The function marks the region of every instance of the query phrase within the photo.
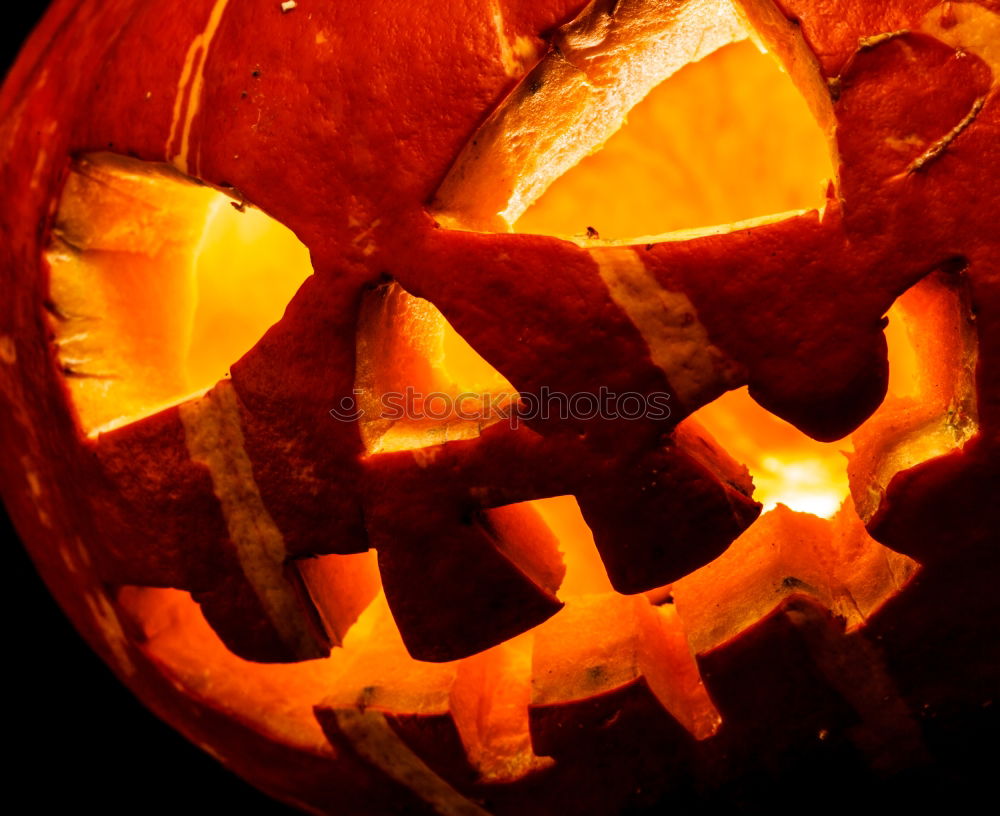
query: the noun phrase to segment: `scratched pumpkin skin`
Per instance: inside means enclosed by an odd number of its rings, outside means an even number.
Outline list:
[[[318,812],[549,812],[616,813],[703,793],[778,766],[906,768],[948,748],[935,711],[976,711],[999,687],[996,529],[1000,408],[1000,294],[994,182],[1000,176],[998,3],[743,1],[739,17],[711,2],[449,2],[428,13],[409,3],[142,2],[92,3],[56,2],[2,87],[3,143],[0,362],[3,499],[52,591],[93,646],[147,705],[255,785],[282,799]],[[822,209],[719,232],[619,246],[505,232],[544,186],[598,143],[656,79],[744,35],[747,25],[786,64],[836,151],[837,178]],[[141,341],[170,323],[138,285],[133,320],[76,330],[101,289],[129,255],[147,272],[197,239],[184,202],[216,188],[266,213],[306,248],[312,273],[292,294],[283,315],[209,392],[121,423],[88,422],[125,383],[66,350],[84,334],[104,340],[143,389]],[[406,329],[418,325],[428,302],[514,390],[671,394],[672,416],[633,422],[540,420],[455,430],[455,441],[407,444],[389,427],[332,420],[327,413],[360,385],[364,399],[428,374]],[[849,469],[853,500],[830,522],[779,508],[760,517],[747,472],[689,414],[744,384],[761,406],[818,439],[838,439],[861,425]],[[535,501],[574,495],[608,576],[607,588],[562,598],[560,544]],[[919,317],[924,368],[915,394],[885,396],[888,375],[882,317],[900,296]]]

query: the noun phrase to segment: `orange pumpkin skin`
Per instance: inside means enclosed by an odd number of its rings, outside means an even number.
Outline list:
[[[963,447],[895,474],[867,525],[873,537],[922,564],[917,577],[855,632],[807,596],[792,595],[759,621],[697,659],[723,723],[718,735],[698,743],[657,705],[643,678],[615,696],[532,709],[532,736],[557,762],[514,782],[482,782],[452,753],[448,720],[396,718],[390,727],[449,787],[445,800],[366,759],[336,713],[314,701],[327,744],[311,746],[239,718],[205,691],[179,688],[144,647],[145,633],[116,605],[115,585],[162,586],[191,591],[214,629],[235,654],[257,661],[293,661],[328,649],[322,634],[290,646],[243,580],[209,473],[188,455],[180,407],[88,441],[81,437],[47,333],[48,270],[42,260],[72,156],[102,150],[170,164],[219,188],[232,188],[295,232],[310,250],[314,271],[281,320],[232,370],[231,387],[257,484],[292,558],[378,549],[383,584],[413,656],[439,661],[465,657],[555,614],[559,601],[514,571],[497,579],[487,535],[478,561],[448,536],[463,514],[566,493],[577,495],[617,589],[634,593],[680,579],[720,554],[760,511],[731,462],[708,468],[685,436],[660,451],[661,426],[534,424],[516,435],[496,426],[474,440],[452,443],[427,467],[406,452],[367,458],[356,427],[322,420],[355,381],[354,337],[362,292],[389,276],[439,308],[464,338],[520,390],[673,390],[626,313],[610,299],[599,272],[601,252],[552,238],[439,229],[427,208],[473,132],[516,83],[504,66],[489,2],[305,4],[286,14],[273,2],[88,2],[57,0],[3,85],[0,274],[5,295],[0,316],[0,481],[6,505],[51,591],[90,643],[152,710],[270,795],[315,811],[336,813],[487,812],[624,812],[736,785],[792,760],[897,770],[949,752],[954,734],[936,712],[963,719],[1000,690],[999,509],[993,497],[1000,482],[1000,245],[995,215],[1000,174],[1000,61],[946,42],[955,3],[788,0],[743,4],[767,40],[767,24],[793,19],[825,85],[842,164],[826,210],[724,235],[638,246],[643,266],[664,288],[687,295],[706,330],[764,407],[818,438],[837,439],[871,415],[885,395],[886,359],[881,318],[899,295],[936,269],[962,270],[976,320],[978,432]],[[581,0],[502,2],[505,28],[535,42],[581,10]],[[639,497],[639,481],[658,467],[672,472],[653,505]],[[413,585],[431,544],[442,573],[435,585]],[[177,93],[192,55],[202,84],[196,97]],[[667,520],[680,532],[665,556],[650,542]],[[512,611],[466,631],[460,624],[499,604]],[[614,543],[622,526],[636,546],[625,551]],[[976,7],[1000,16],[997,0],[980,0]]]

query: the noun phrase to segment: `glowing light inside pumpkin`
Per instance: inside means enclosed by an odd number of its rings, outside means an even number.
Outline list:
[[[560,496],[533,501],[533,505],[559,541],[566,572],[559,593],[560,598],[565,599],[575,596],[609,593],[613,591],[607,572],[597,552],[592,532],[584,520],[577,501],[574,496]]]
[[[511,384],[482,358],[457,332],[430,302],[410,295],[397,284],[386,284],[368,293],[362,305],[358,330],[356,379],[358,407],[363,411],[360,421],[361,434],[368,454],[419,449],[449,441],[477,437],[482,429],[499,420],[482,409],[486,402],[502,395],[509,403],[517,394]]]
[[[725,394],[693,415],[736,459],[747,466],[753,476],[755,488],[754,497],[764,505],[765,513],[781,503],[792,509],[827,518],[834,516],[849,491],[846,453],[852,451],[850,439],[829,443],[817,442],[760,407],[744,389]]]
[[[889,377],[886,402],[855,436],[829,443],[816,442],[758,406],[744,389],[726,394],[694,415],[751,472],[755,485],[755,498],[763,504],[765,512],[778,505],[832,519],[849,493],[848,462],[857,461],[859,511],[867,519],[893,473],[961,446],[975,431],[974,387],[975,349],[967,309],[963,308],[954,281],[934,275],[904,294],[890,310],[885,335],[888,349]],[[872,456],[871,449],[856,455],[853,437],[858,435],[866,449],[875,444],[884,457],[876,474],[861,476]],[[883,440],[875,443],[872,428],[884,428]],[[868,492],[860,489],[862,481],[875,482]],[[893,447],[891,455],[886,455],[886,447]]]
[[[853,492],[861,518],[867,520],[874,514],[894,474],[919,463],[963,447],[979,430],[975,382],[978,349],[967,284],[958,259],[946,269],[932,273],[903,294],[890,311],[886,335],[889,346],[890,378],[887,397],[876,413],[852,435],[858,453],[852,458],[849,469]]]
[[[61,228],[51,254],[57,341],[84,428],[129,421],[195,386],[207,387],[271,324],[308,271],[308,257],[281,226],[233,211],[226,198],[161,171],[154,200],[143,204],[162,221],[151,231],[139,207],[71,193],[60,209]],[[220,642],[188,595],[171,590],[125,588],[119,602],[146,632],[142,645],[180,685],[196,696],[220,701],[258,729],[316,753],[330,750],[312,712],[317,702],[352,707],[374,700],[392,714],[452,716],[471,763],[488,782],[514,779],[549,762],[533,755],[527,724],[534,632],[452,665],[416,663],[405,652],[367,556],[326,556],[300,568],[323,616],[331,619],[342,613],[322,600],[331,575],[365,575],[360,597],[343,634],[343,646],[328,659],[287,666],[250,664],[233,656]],[[832,175],[822,133],[807,120],[785,77],[745,44],[730,47],[676,74],[679,91],[665,85],[634,111],[629,127],[559,181],[517,225],[519,230],[576,234],[593,225],[606,237],[717,223],[821,203],[819,181]],[[818,444],[759,408],[743,390],[726,395],[697,414],[736,458],[748,463],[768,513],[717,560],[657,594],[677,601],[667,612],[689,655],[709,649],[761,618],[784,593],[803,592],[818,598],[856,627],[912,575],[916,564],[869,539],[849,502],[844,452],[851,443]],[[397,289],[375,302],[366,336],[371,395],[398,383],[484,391],[510,385],[471,349],[432,306]],[[560,541],[568,572],[559,595],[582,606],[624,603],[612,591],[575,498],[564,496],[533,502]],[[888,330],[893,396],[924,394],[917,374],[928,356],[917,353],[894,309]],[[707,737],[718,724],[694,670],[681,680],[675,671],[658,678],[664,699],[676,699],[678,712],[701,707],[684,722],[693,733]],[[364,430],[370,452],[411,448],[442,441],[424,427]],[[546,658],[587,663],[594,653],[580,648],[593,633],[573,631]],[[74,208],[84,215],[107,211],[109,221],[73,233]],[[226,308],[259,284],[260,301],[233,317]],[[939,392],[953,398],[955,382],[933,372]],[[616,619],[597,638],[611,642],[623,627]],[[238,316],[246,322],[228,337],[217,329]],[[133,316],[111,295],[123,278],[130,287],[120,291]],[[968,351],[948,359],[957,369],[969,370]],[[150,234],[171,236],[161,244],[143,244]],[[115,377],[103,376],[105,363],[121,366]],[[653,155],[673,157],[665,164],[648,164]],[[117,234],[121,249],[101,244]],[[162,389],[152,371],[169,374]],[[966,439],[973,424],[956,425]]]
[[[771,56],[762,54],[750,41],[725,46],[698,62],[687,65],[656,88],[628,114],[627,123],[601,147],[555,181],[513,226],[519,232],[582,236],[592,226],[603,239],[625,239],[717,224],[728,224],[784,212],[822,207],[824,200],[824,181],[834,177],[827,140],[796,87]]]
[[[71,169],[55,221],[52,244],[46,256],[50,269],[51,322],[59,357],[83,430],[91,435],[131,422],[211,388],[282,314],[287,303],[312,270],[308,251],[289,229],[253,207],[244,206],[216,189],[195,183],[169,168],[104,153],[78,159]]]
[[[831,520],[777,506],[748,528],[722,556],[667,588],[686,626],[691,647],[701,654],[730,639],[768,613],[782,597],[796,594],[812,596],[844,620],[849,630],[862,625],[867,617],[896,593],[915,573],[918,565],[912,559],[887,549],[867,534],[849,499]]]

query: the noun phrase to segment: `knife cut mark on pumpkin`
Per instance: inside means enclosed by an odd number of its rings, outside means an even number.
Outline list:
[[[200,106],[204,87],[204,72],[210,47],[220,24],[229,0],[215,0],[208,17],[205,29],[194,39],[189,47],[178,84],[169,136],[166,145],[166,154],[179,171],[186,174],[191,171],[189,160],[191,130]]]
[[[985,104],[985,97],[979,97],[973,103],[972,107],[963,119],[947,134],[929,147],[926,151],[911,162],[907,169],[908,173],[922,171],[930,163],[940,157],[961,134],[973,123]]]
[[[534,43],[531,38],[521,35],[509,36],[506,32],[506,25],[500,0],[491,0],[491,17],[496,33],[500,55],[500,60],[506,74],[512,78],[520,77],[524,72],[527,66],[536,59],[537,53]]]

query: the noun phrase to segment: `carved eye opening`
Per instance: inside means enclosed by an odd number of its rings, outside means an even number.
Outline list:
[[[312,271],[308,250],[287,228],[238,198],[187,178],[171,168],[107,153],[79,157],[72,162],[54,221],[50,246],[45,256],[49,267],[49,321],[57,354],[82,430],[89,436],[121,426],[200,394],[228,375],[229,369],[283,314],[286,304]]]

